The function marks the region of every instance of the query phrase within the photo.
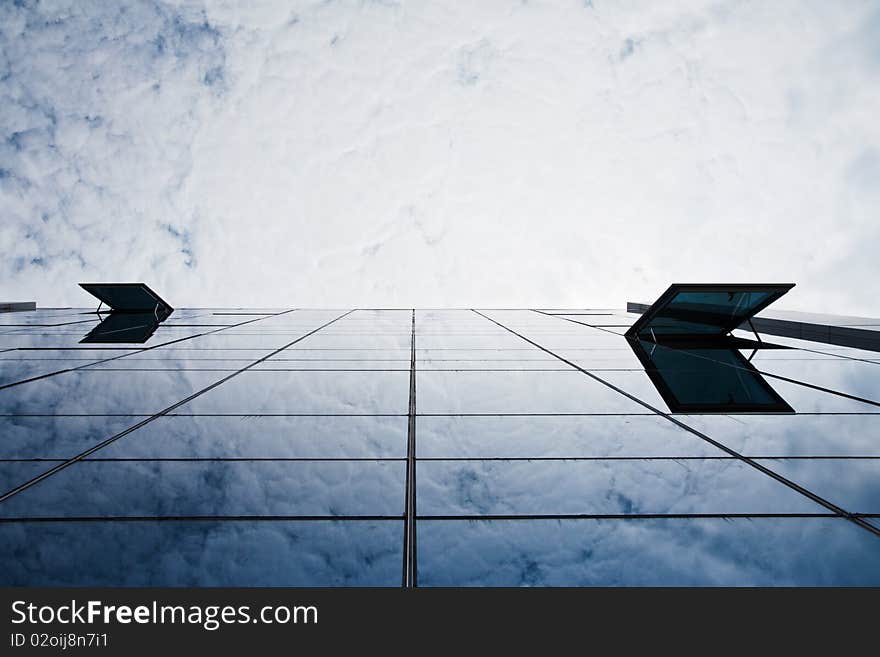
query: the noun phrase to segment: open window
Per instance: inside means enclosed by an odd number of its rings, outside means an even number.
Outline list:
[[[744,324],[751,326],[751,318],[789,291],[795,284],[672,284],[625,333],[629,343],[653,383],[671,411],[678,413],[790,413],[794,411],[771,386],[740,351],[745,349],[784,348],[764,342],[755,331],[756,341],[735,337],[730,332]]]
[[[659,342],[673,342],[678,340],[719,339],[729,335],[732,330],[747,322],[755,315],[789,291],[795,284],[673,284],[641,316],[626,333],[627,337]]]
[[[173,311],[172,307],[144,283],[79,283],[81,287],[98,299],[101,303],[106,305],[114,312],[155,312],[158,316],[164,314],[166,318]]]
[[[661,397],[673,413],[794,413],[792,407],[783,399],[740,351],[741,344],[725,345],[708,343],[704,341],[689,345],[682,343],[670,346],[632,338],[629,343]]]
[[[107,305],[111,310],[102,317],[102,321],[81,340],[82,343],[143,343],[151,337],[159,325],[173,312],[173,308],[144,283],[80,283],[81,287],[101,301],[97,311],[100,317],[102,305]]]

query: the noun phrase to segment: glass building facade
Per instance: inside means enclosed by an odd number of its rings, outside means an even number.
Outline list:
[[[880,585],[880,352],[765,335],[763,345],[745,344],[755,336],[736,329],[737,343],[721,348],[658,345],[623,335],[640,315],[614,309],[542,310],[422,309],[178,309],[135,342],[112,341],[113,331],[86,308],[0,313],[0,583],[7,585],[372,585],[376,586],[505,585]]]

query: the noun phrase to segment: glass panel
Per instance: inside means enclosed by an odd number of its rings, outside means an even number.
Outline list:
[[[396,363],[405,362],[408,368],[411,357],[410,349],[362,349],[358,348],[348,349],[313,349],[297,345],[293,348],[283,351],[267,360],[267,363],[301,362],[306,363],[316,360],[321,361],[338,361],[351,364],[362,361],[375,361],[381,363]]]
[[[519,371],[523,370],[540,371],[554,371],[571,372],[573,368],[565,363],[557,359],[549,360],[545,359],[541,360],[496,360],[441,360],[419,361],[416,366],[418,371]]]
[[[421,458],[565,457],[722,456],[726,454],[706,441],[663,418],[652,414],[648,416],[631,415],[627,416],[601,415],[577,416],[502,416],[491,417],[445,416],[421,416],[417,418],[417,455]]]
[[[801,414],[792,416],[740,415],[736,417],[705,415],[693,415],[678,417],[681,421],[744,455],[751,456],[880,456],[880,414],[849,414],[817,415]]]
[[[325,370],[338,371],[361,371],[365,370],[380,371],[403,371],[408,373],[410,369],[410,360],[367,360],[349,359],[323,360],[305,359],[301,360],[287,359],[269,359],[254,366],[253,370],[294,371],[308,370],[317,371]]]
[[[59,367],[68,367],[74,362],[78,365],[94,362],[118,356],[125,355],[127,359],[141,351],[145,355],[159,352],[151,350],[145,351],[140,348],[125,349],[107,348],[80,348],[63,349],[15,350],[0,352],[0,367],[11,366],[10,361],[37,361],[65,363]]]
[[[554,351],[560,356],[585,369],[592,370],[621,369],[643,369],[642,364],[625,342],[621,340],[622,349],[603,349],[581,350],[560,349]]]
[[[418,348],[431,350],[444,349],[454,349],[458,350],[471,349],[495,349],[528,348],[529,344],[516,336],[506,331],[499,331],[491,334],[427,334],[417,333],[416,342]]]
[[[708,460],[559,461],[420,461],[418,465],[418,511],[420,515],[639,514],[822,513],[825,508],[737,459],[713,459]]]
[[[131,354],[120,360],[127,363],[132,361],[144,363],[154,362],[161,364],[161,361],[170,360],[191,361],[198,362],[215,360],[224,361],[237,361],[241,365],[251,363],[267,355],[267,349],[205,349],[183,348],[178,346],[187,342],[153,349],[146,350]]]
[[[842,357],[870,360],[878,358],[880,352],[872,350],[849,347],[828,343],[788,337],[766,334],[762,334],[765,339],[775,344],[788,346],[805,351],[822,353]],[[754,339],[754,334],[748,330],[736,330],[731,333],[736,337],[748,339]]]
[[[216,359],[182,360],[160,359],[132,359],[127,357],[88,366],[90,370],[117,371],[171,371],[175,370],[212,371],[231,373],[245,368],[252,364],[255,360],[240,359],[226,360]]]
[[[759,369],[762,373],[774,374],[829,389],[864,398],[878,403],[878,412],[880,412],[880,364],[854,360],[838,359],[834,360],[784,361],[777,360],[761,362]]]
[[[775,390],[799,413],[809,412],[814,413],[832,412],[851,413],[880,413],[878,406],[865,403],[828,392],[814,389],[804,386],[774,378],[770,379]]]
[[[0,523],[0,586],[400,586],[402,538],[402,521],[254,521],[155,522],[68,522]]]
[[[146,416],[0,416],[0,458],[7,459],[45,458],[66,460],[73,457],[142,420]]]
[[[361,334],[357,335],[343,334],[332,335],[322,331],[303,340],[292,347],[291,351],[301,347],[307,347],[311,349],[367,349],[404,350],[409,351],[411,344],[411,334],[402,335],[381,335]]]
[[[780,361],[830,360],[841,360],[842,356],[838,354],[818,352],[795,348],[786,348],[782,349],[760,349],[753,354],[751,350],[742,348],[741,353],[747,357],[750,357],[750,362],[760,370],[767,361],[773,362]],[[777,344],[776,336],[764,335],[763,340],[772,340],[774,344]]]
[[[55,323],[34,324],[6,325],[0,324],[0,334],[7,335],[28,335],[32,334],[49,335],[68,335],[80,331],[86,331],[95,326],[100,322],[96,319],[73,319],[70,321],[48,320],[46,321]],[[97,318],[97,315],[92,315],[93,318]]]
[[[43,413],[48,414],[116,413],[129,414],[151,414],[162,410],[221,379],[223,373],[174,371],[154,372],[126,371],[105,371],[86,369],[61,374],[27,383],[0,391],[0,409],[7,414]]]
[[[0,462],[0,494],[3,494],[28,481],[44,472],[56,464],[52,463],[48,464],[44,462]],[[2,504],[0,504],[0,511],[2,511]]]
[[[407,449],[407,417],[367,416],[331,417],[313,416],[189,416],[173,415],[158,418],[96,453],[99,458],[397,458],[405,458]]]
[[[560,363],[558,359],[536,348],[521,349],[426,349],[416,348],[417,369],[431,364],[436,365],[447,363],[465,363],[475,361],[479,362],[486,361],[497,361],[501,363],[514,361],[521,362],[534,362],[545,366]]]
[[[210,349],[248,348],[262,351],[261,356],[267,355],[273,351],[285,346],[298,338],[306,332],[300,329],[285,333],[256,332],[239,334],[233,334],[226,331],[201,336],[185,342],[173,344],[178,348],[185,346],[189,348]]]
[[[418,521],[419,585],[424,586],[787,586],[799,585],[836,586],[880,585],[880,539],[843,518],[714,518],[710,519],[512,521]]]
[[[21,332],[4,334],[0,335],[0,349],[14,348],[19,349],[37,348],[44,349],[65,349],[81,347],[80,341],[87,332],[88,325],[74,325],[67,328],[72,330],[64,332],[46,333]],[[131,345],[139,348],[161,343],[165,340],[155,334],[143,345]]]
[[[405,464],[397,461],[144,461],[122,462],[80,461],[0,504],[0,515],[7,517],[145,516],[286,515],[329,516],[346,515],[399,515],[403,513]]]
[[[21,312],[4,313],[0,314],[0,326],[38,325],[43,324],[55,324],[76,321],[84,319],[94,318],[94,308],[89,309],[79,308],[55,308],[47,309],[37,308],[36,310]]]
[[[782,459],[763,461],[764,465],[822,497],[852,513],[880,514],[880,459]]]
[[[177,409],[178,413],[223,413],[236,415],[262,413],[290,414],[294,413],[319,414],[407,414],[409,398],[409,372],[281,372],[250,370],[235,377]]]
[[[555,334],[542,334],[533,330],[522,331],[524,335],[542,346],[556,353],[560,353],[567,350],[585,348],[595,349],[600,348],[613,348],[626,345],[625,338],[621,336],[584,327],[584,331],[575,333]],[[593,330],[593,333],[586,333]]]
[[[417,407],[419,413],[529,413],[643,413],[645,408],[578,371],[558,372],[417,372]]]
[[[92,361],[36,360],[9,359],[0,361],[0,385],[7,385],[40,376],[86,365]],[[1,396],[3,391],[0,391]]]

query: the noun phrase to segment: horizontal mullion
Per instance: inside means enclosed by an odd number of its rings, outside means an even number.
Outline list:
[[[410,368],[276,368],[260,367],[262,368],[249,370],[249,372],[408,372]],[[238,368],[202,368],[192,367],[170,368],[106,368],[105,367],[88,370],[96,372],[114,371],[133,372],[143,371],[158,372],[206,371],[217,372],[237,372]]]
[[[342,462],[381,462],[406,461],[406,457],[148,457],[144,458],[126,457],[101,457],[99,458],[85,458],[80,462],[209,462]],[[22,458],[20,459],[0,459],[0,463],[33,462],[63,462],[68,459],[32,458]]]
[[[825,513],[685,513],[673,514],[651,513],[617,514],[523,514],[419,515],[416,519],[428,521],[436,520],[451,521],[536,520],[643,520],[666,519],[704,519],[708,518],[731,519],[776,518],[844,518],[844,516],[830,512]],[[851,514],[851,516],[866,518],[880,517],[880,514]]]
[[[85,458],[83,462],[237,462],[282,462],[313,461],[317,462],[396,461],[407,461],[406,457],[275,457],[242,456],[238,457],[115,457]],[[739,457],[727,456],[636,456],[511,456],[489,457],[417,457],[416,461],[446,462],[463,461],[676,461],[739,460]],[[772,455],[743,455],[749,458],[760,460],[880,460],[880,456],[872,455],[800,455],[794,456]],[[68,459],[30,457],[32,458],[0,458],[0,463],[35,462],[63,462]]]
[[[421,417],[591,417],[595,416],[612,417],[656,416],[660,414],[652,412],[629,412],[625,413],[603,412],[550,412],[546,413],[536,412],[526,413],[504,412],[442,412],[440,413],[416,413]],[[303,417],[407,417],[407,413],[221,413],[166,413],[165,417]],[[151,417],[146,413],[0,413],[1,417]],[[794,414],[798,416],[867,416],[880,415],[880,412],[856,413],[849,411],[834,411],[832,412],[804,412]],[[761,417],[762,413],[737,414],[743,416],[753,415]]]
[[[323,515],[230,515],[218,516],[196,515],[168,515],[164,516],[79,516],[59,517],[43,516],[0,518],[0,523],[8,524],[17,523],[121,522],[223,522],[282,521],[403,521],[404,515],[349,515],[345,516]],[[433,521],[563,520],[629,520],[698,519],[716,518],[720,519],[785,518],[829,518],[844,517],[833,513],[703,513],[699,514],[497,514],[475,515],[417,515],[416,520]],[[879,518],[880,514],[850,514],[859,518]]]
[[[314,515],[291,516],[285,515],[230,515],[224,516],[184,515],[170,516],[115,516],[45,517],[20,517],[12,518],[0,517],[0,523],[10,524],[15,523],[65,522],[165,522],[169,521],[186,522],[245,521],[403,521],[403,515],[352,515],[348,516]]]

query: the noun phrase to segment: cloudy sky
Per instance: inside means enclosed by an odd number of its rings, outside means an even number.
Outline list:
[[[669,282],[796,281],[782,307],[876,315],[880,194],[880,1],[732,1],[488,0],[460,2],[370,0],[289,2],[9,1],[0,6],[0,301],[35,300],[41,305],[92,305],[76,282],[145,280],[174,305],[333,306],[620,306],[628,299],[653,299]]]

